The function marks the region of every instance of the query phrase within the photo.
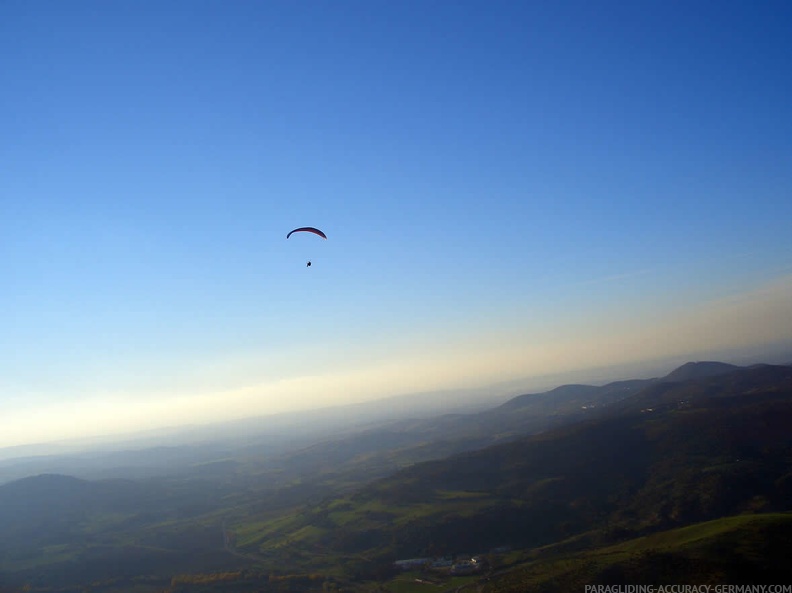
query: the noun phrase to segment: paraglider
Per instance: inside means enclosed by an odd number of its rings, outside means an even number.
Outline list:
[[[314,234],[320,237],[325,240],[327,239],[326,234],[321,230],[314,227],[299,227],[289,232],[286,237],[288,239],[292,234],[300,232],[305,232]],[[306,267],[311,267],[312,263],[309,259],[306,264]]]
[[[322,231],[316,228],[312,227],[301,227],[293,230],[288,233],[286,237],[288,239],[293,233],[300,232],[309,232],[317,235],[321,237],[326,240],[327,238],[326,234]]]

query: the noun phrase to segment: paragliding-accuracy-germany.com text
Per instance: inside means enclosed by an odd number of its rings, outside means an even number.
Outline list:
[[[792,585],[656,585],[586,585],[583,593],[792,593]]]

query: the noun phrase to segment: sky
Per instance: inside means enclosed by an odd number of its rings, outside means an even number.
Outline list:
[[[0,10],[0,446],[128,431],[335,405],[419,391],[477,387],[528,377],[689,354],[692,360],[723,349],[749,349],[792,339],[792,3],[765,1],[526,2],[466,0],[206,1],[4,0]],[[301,225],[322,228],[328,240],[308,234],[285,235]]]

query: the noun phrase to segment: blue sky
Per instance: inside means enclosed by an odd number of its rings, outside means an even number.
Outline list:
[[[0,10],[0,321],[0,427],[6,444],[322,406],[417,390],[471,386],[547,373],[792,339],[792,76],[792,6],[786,2],[578,2],[314,1],[4,2]],[[321,227],[330,239],[285,234],[304,224]]]

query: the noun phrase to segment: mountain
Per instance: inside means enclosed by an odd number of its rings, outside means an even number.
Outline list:
[[[792,366],[776,365],[754,365],[749,367],[738,367],[737,370],[690,380],[673,382],[663,381],[649,386],[634,396],[615,405],[613,410],[641,410],[649,412],[663,409],[687,407],[694,401],[710,398],[723,398],[760,393],[769,386],[782,391],[792,385]]]
[[[520,395],[503,404],[491,412],[505,419],[518,410],[522,413],[529,412],[537,414],[557,414],[564,411],[576,411],[587,405],[591,407],[606,405],[625,398],[656,382],[658,379],[637,379],[612,382],[602,386],[580,385],[574,384],[564,385],[543,393]]]
[[[742,367],[730,364],[718,362],[703,361],[701,362],[689,362],[682,365],[664,377],[663,376],[662,381],[669,382],[678,382],[721,375],[727,373],[737,370]]]

